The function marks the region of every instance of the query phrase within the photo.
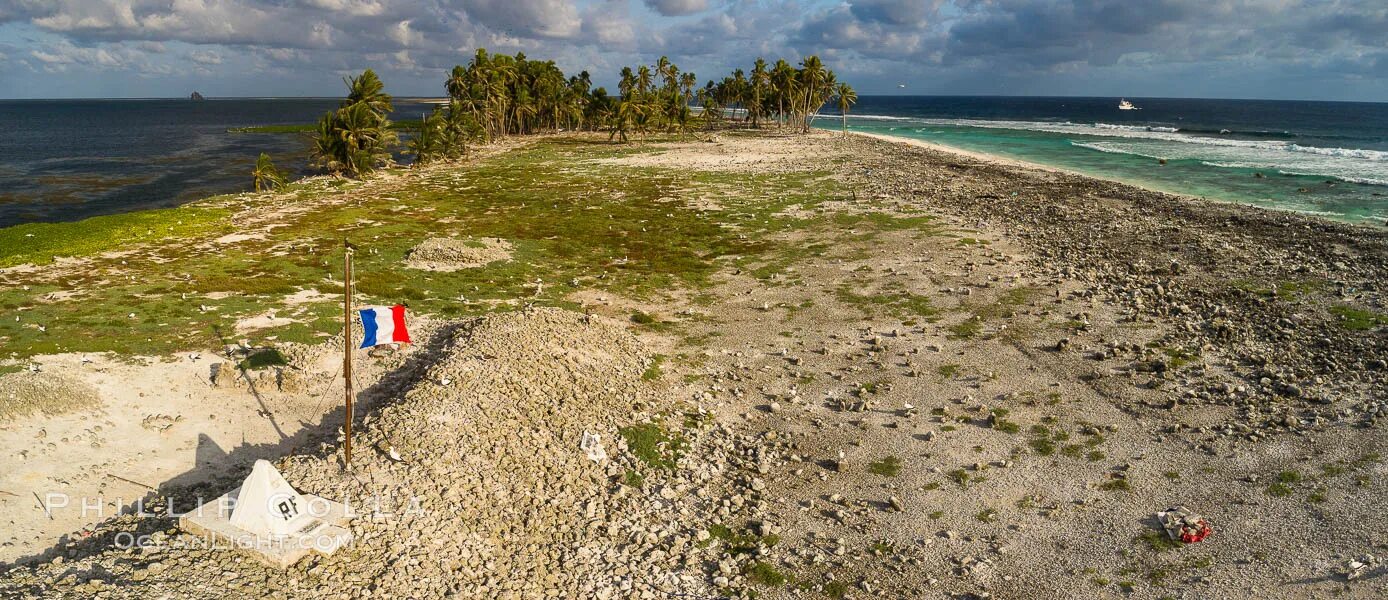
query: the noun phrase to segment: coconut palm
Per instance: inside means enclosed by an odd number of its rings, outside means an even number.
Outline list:
[[[651,90],[653,83],[653,78],[651,68],[645,65],[640,65],[637,70],[636,87],[638,95],[645,96]]]
[[[286,184],[286,178],[275,166],[268,154],[262,152],[257,159],[253,170],[254,188],[256,192],[278,190]]]
[[[843,121],[843,133],[846,137],[847,131],[846,118],[850,107],[855,104],[858,98],[854,89],[848,83],[839,83],[835,90],[838,108],[840,109]]]
[[[751,116],[754,128],[760,125],[760,117],[763,110],[763,94],[770,81],[765,60],[759,57],[754,63],[749,80],[752,95]]]
[[[374,72],[368,69],[359,76],[345,80],[349,93],[337,110],[325,114],[319,122],[313,149],[313,160],[322,167],[332,172],[361,178],[391,160],[390,148],[399,142],[386,116],[391,109],[391,97],[383,92],[384,86]]]

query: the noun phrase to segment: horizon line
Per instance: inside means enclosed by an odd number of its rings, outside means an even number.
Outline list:
[[[859,97],[882,97],[971,98],[1033,98],[1056,99],[1101,99],[1128,98],[1140,100],[1202,100],[1333,103],[1348,104],[1388,104],[1388,101],[1264,98],[1248,98],[1193,96],[1146,96],[1136,95],[1118,96],[1096,95],[1035,95],[1013,94],[878,94],[859,94]],[[22,102],[103,100],[110,101],[173,100],[192,101],[189,96],[133,97],[70,96],[72,97],[19,98],[0,97],[0,102]],[[204,96],[203,101],[212,100],[340,100],[342,96],[274,96],[252,95],[248,96]],[[447,100],[448,96],[410,95],[393,95],[395,100],[426,100],[430,101]]]

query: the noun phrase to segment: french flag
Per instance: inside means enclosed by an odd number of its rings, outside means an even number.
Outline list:
[[[365,349],[379,344],[394,343],[411,343],[406,326],[405,317],[405,307],[401,305],[390,307],[372,307],[359,310],[360,316],[364,331],[364,336],[360,348]]]

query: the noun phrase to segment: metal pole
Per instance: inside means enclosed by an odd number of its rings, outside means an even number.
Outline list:
[[[344,457],[344,465],[350,468],[351,452],[353,408],[352,363],[351,364],[352,348],[351,305],[352,291],[351,285],[352,277],[352,265],[353,247],[344,239],[345,258],[344,267],[344,337],[345,341],[343,371],[345,382],[345,421],[344,432],[345,436]]]

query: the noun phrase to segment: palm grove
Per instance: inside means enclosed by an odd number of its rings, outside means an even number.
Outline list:
[[[487,142],[514,135],[571,130],[607,132],[610,140],[628,141],[631,136],[659,132],[682,133],[733,121],[753,127],[774,127],[806,133],[821,108],[832,100],[845,117],[857,97],[850,85],[838,82],[817,56],[808,56],[796,67],[781,59],[772,64],[758,58],[748,73],[739,68],[718,81],[709,80],[700,88],[695,73],[682,71],[663,55],[654,65],[622,68],[616,96],[601,87],[594,87],[587,71],[568,77],[551,61],[528,60],[523,53],[512,57],[478,49],[468,66],[454,66],[444,83],[449,100],[420,121],[406,148],[418,165],[463,157],[470,143]],[[391,161],[391,149],[400,142],[390,119],[391,99],[377,75],[369,69],[346,81],[348,93],[338,108],[322,116],[314,132],[313,163],[327,171],[353,177],[362,176]],[[283,181],[263,154],[255,170],[256,188],[277,187]]]

